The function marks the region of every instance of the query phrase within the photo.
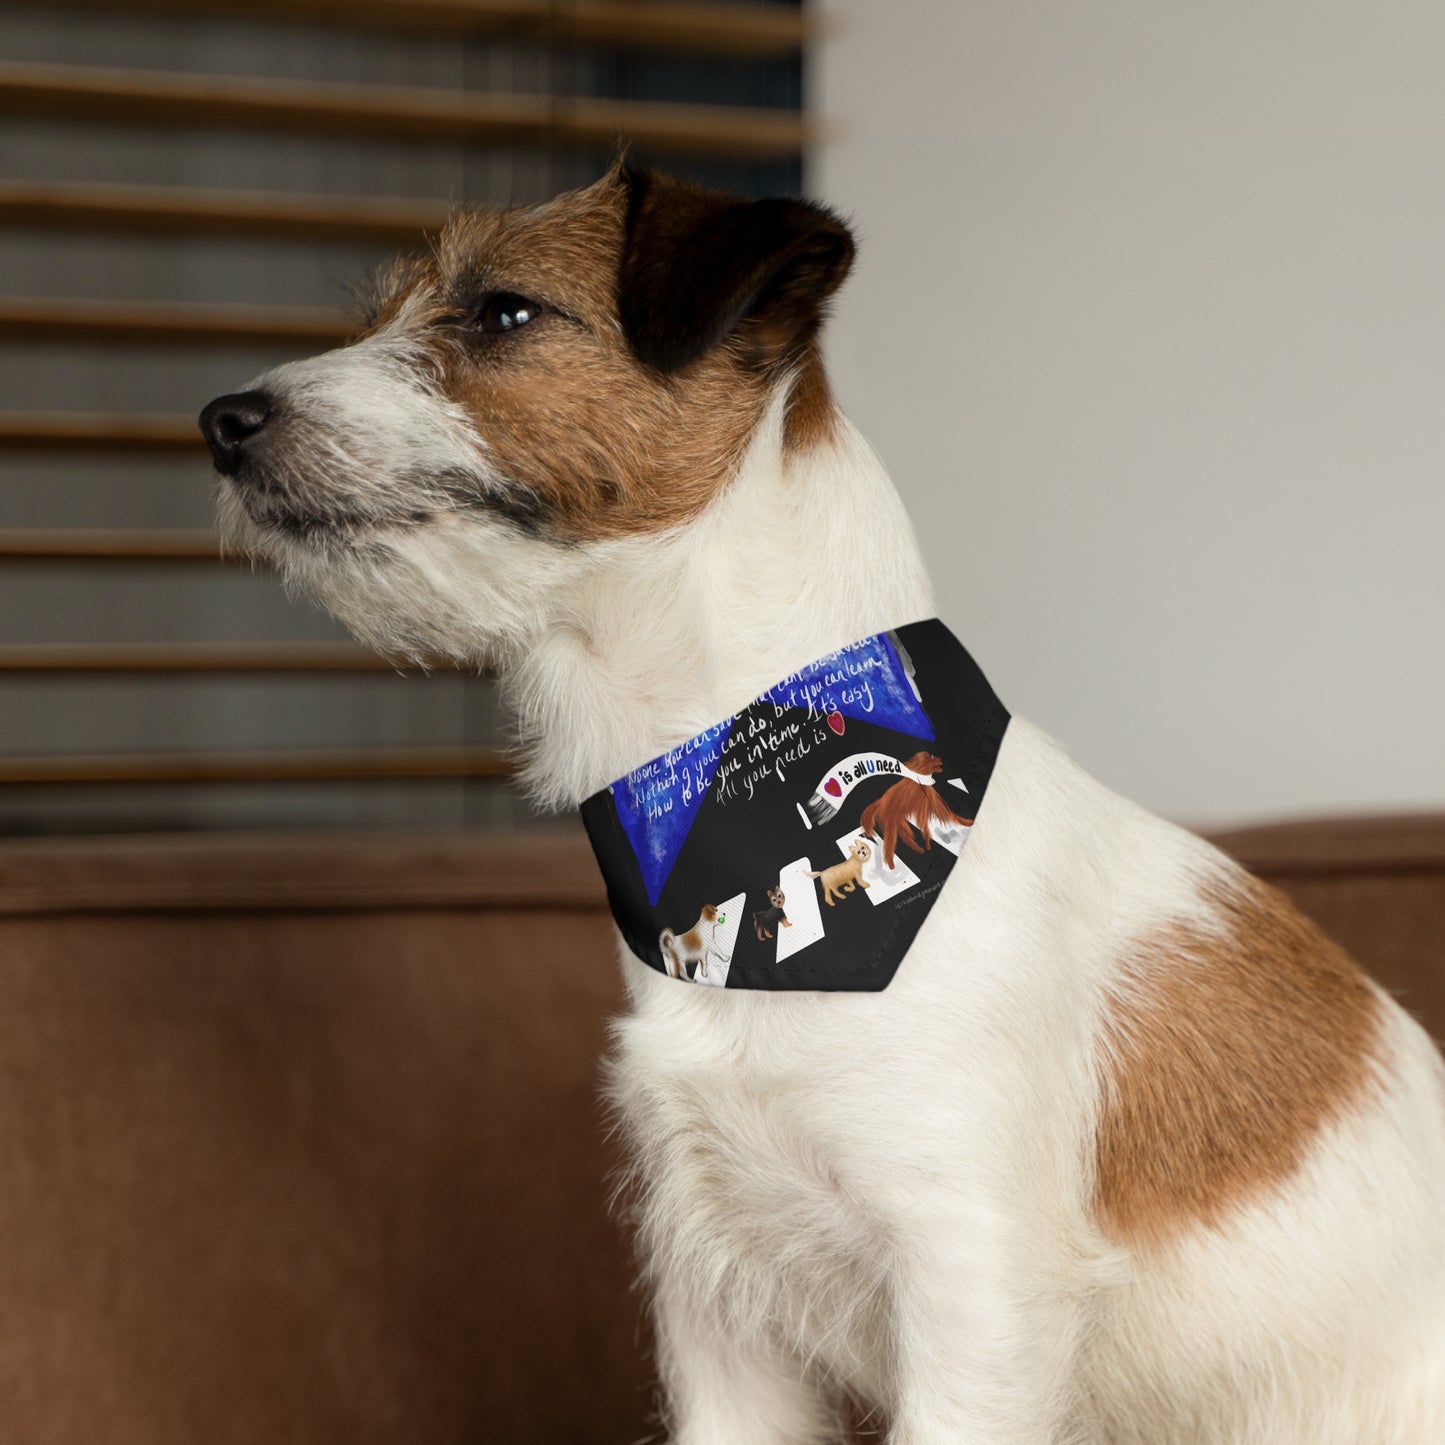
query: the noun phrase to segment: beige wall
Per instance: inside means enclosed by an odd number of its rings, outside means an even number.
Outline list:
[[[834,378],[844,403],[882,452],[914,514],[940,588],[941,606],[1014,710],[1044,725],[1105,782],[1176,818],[1204,822],[1318,811],[1445,806],[1445,82],[1445,6],[1241,1],[1180,5],[831,0],[839,24],[813,75],[813,102],[844,129],[811,171],[812,189],[855,217],[864,248],[830,334]]]

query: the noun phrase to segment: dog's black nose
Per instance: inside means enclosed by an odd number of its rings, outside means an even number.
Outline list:
[[[253,390],[219,397],[208,404],[200,413],[199,425],[214,459],[216,469],[225,475],[233,475],[241,465],[245,443],[264,428],[272,413],[272,398],[264,391]]]

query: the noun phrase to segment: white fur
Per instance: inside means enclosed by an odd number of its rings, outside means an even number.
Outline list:
[[[1319,1138],[1305,1167],[1282,1191],[1246,1206],[1223,1232],[1196,1231],[1160,1255],[1135,1254],[1105,1239],[1090,1213],[1102,1008],[1133,937],[1172,919],[1206,918],[1200,887],[1232,868],[1207,845],[1109,794],[1024,721],[1012,723],[969,846],[891,986],[878,995],[763,993],[690,987],[621,954],[633,1009],[617,1026],[612,1091],[638,1160],[641,1226],[676,1445],[806,1445],[831,1439],[844,1390],[880,1405],[896,1445],[1420,1445],[1445,1439],[1445,1124],[1441,1065],[1424,1033],[1386,1000],[1388,1045],[1378,1098]],[[666,537],[563,548],[470,513],[382,533],[364,556],[270,537],[277,560],[365,636],[388,646],[497,659],[527,747],[527,779],[544,801],[566,806],[735,710],[787,672],[852,639],[934,614],[931,591],[907,518],[876,456],[846,423],[833,444],[785,459],[779,395],[732,484],[699,520]],[[424,389],[394,394],[376,413],[408,438],[437,417]],[[443,418],[445,442],[483,453],[455,419]],[[279,389],[312,375],[284,368],[270,382]]]

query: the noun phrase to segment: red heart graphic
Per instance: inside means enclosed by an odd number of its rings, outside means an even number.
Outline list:
[[[841,786],[835,778],[829,778],[824,785],[824,792],[835,798],[841,798],[842,794]]]
[[[835,711],[827,716],[827,721],[829,726],[837,736],[843,736],[845,729],[845,722],[841,713]]]

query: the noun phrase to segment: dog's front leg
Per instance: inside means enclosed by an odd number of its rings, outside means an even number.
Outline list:
[[[889,1445],[1083,1445],[1091,1438],[1074,1415],[1075,1396],[1070,1387],[1076,1366],[1079,1308],[1057,1282],[1030,1268],[1020,1239],[1012,1249],[970,1210],[956,1215],[942,1214],[919,1224],[895,1281],[895,1389]]]
[[[842,1436],[837,1410],[808,1376],[801,1361],[760,1338],[743,1338],[718,1319],[714,1310],[689,1298],[681,1282],[663,1280],[654,1296],[654,1318],[670,1445],[834,1445]]]

